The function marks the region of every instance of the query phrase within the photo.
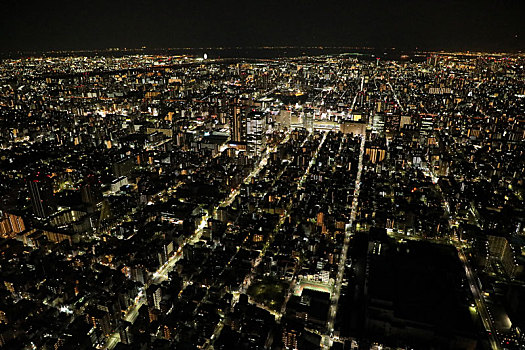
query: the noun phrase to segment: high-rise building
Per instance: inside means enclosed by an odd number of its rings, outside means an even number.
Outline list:
[[[303,119],[303,124],[304,128],[310,132],[312,132],[314,127],[314,117],[312,112],[311,111],[306,111],[302,117]]]
[[[489,253],[491,257],[498,259],[501,263],[506,273],[511,277],[515,277],[518,271],[519,266],[516,261],[516,254],[513,248],[506,237],[498,236],[488,235]]]
[[[119,328],[118,328],[120,336],[120,341],[124,344],[130,344],[132,343],[132,339],[131,328],[132,324],[131,323],[124,320],[120,320],[119,323]]]
[[[246,124],[246,130],[247,152],[248,156],[257,157],[261,155],[262,151],[266,145],[266,113],[259,111],[253,111],[248,114]]]
[[[376,145],[369,145],[371,146],[367,146],[365,150],[365,154],[368,156],[371,163],[374,164],[381,162],[385,159],[386,155],[386,149],[385,149],[380,146]]]
[[[7,238],[12,238],[17,234],[25,230],[25,225],[23,220],[20,216],[10,213],[0,211],[0,237]]]
[[[100,329],[100,330],[105,336],[109,336],[112,332],[112,328],[110,318],[108,312],[99,309],[95,307],[91,307],[86,313],[86,320],[89,325],[96,329]]]
[[[283,327],[282,340],[285,349],[298,350],[299,337],[301,336],[301,326],[296,322],[287,322],[287,324]]]
[[[279,114],[277,115],[276,119],[277,123],[281,125],[281,127],[285,128],[289,128],[291,125],[291,111],[289,110],[281,110]]]
[[[243,109],[237,98],[235,98],[232,105],[232,114],[230,124],[230,133],[231,141],[236,142],[243,142],[245,137],[245,131],[243,113],[242,114]]]
[[[112,168],[115,176],[118,177],[125,176],[129,176],[131,173],[134,167],[134,162],[133,158],[129,157],[122,159],[112,164]]]
[[[372,129],[373,133],[383,133],[385,130],[385,118],[384,114],[376,114],[373,116],[373,120]]]
[[[153,296],[153,304],[155,308],[159,310],[161,309],[160,304],[160,303],[162,299],[162,291],[161,287],[156,287],[158,288],[154,289]]]
[[[420,128],[422,135],[426,135],[430,134],[434,127],[434,116],[430,114],[421,114],[420,117]]]
[[[80,186],[82,202],[85,204],[96,204],[100,202],[102,198],[102,194],[100,189],[100,185],[98,181],[94,175],[88,175],[85,180]]]
[[[48,176],[44,176],[39,173],[33,177],[28,179],[27,182],[33,211],[36,217],[41,218],[46,218],[54,212],[56,208],[54,195],[53,188],[53,180]]]
[[[286,349],[298,349],[298,339],[297,341],[298,336],[296,332],[292,330],[291,331],[287,331],[283,332],[283,343]]]
[[[409,116],[401,116],[401,118],[399,128],[401,129],[405,126],[403,125],[407,125],[411,124],[411,117]]]

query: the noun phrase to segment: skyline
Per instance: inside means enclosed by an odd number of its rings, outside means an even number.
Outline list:
[[[0,350],[186,350],[355,350],[410,349],[525,350],[525,24],[525,0],[328,0],[236,1],[92,0],[41,2],[33,6],[14,0],[4,0],[0,17],[0,336]]]
[[[0,176],[0,292],[1,345],[11,349],[47,348],[89,350],[174,349],[265,349],[270,350],[415,348],[518,350],[525,345],[525,211],[524,157],[525,59],[524,55],[434,54],[394,59],[363,54],[337,54],[266,59],[134,54],[128,51],[116,57],[69,55],[4,59],[0,64]]]

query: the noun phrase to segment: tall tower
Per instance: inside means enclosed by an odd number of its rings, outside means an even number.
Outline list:
[[[27,180],[31,203],[35,216],[39,218],[43,219],[50,215],[55,211],[56,207],[54,197],[53,186],[53,182],[50,177],[41,175],[38,173],[37,175]]]
[[[314,127],[314,123],[313,112],[309,110],[308,110],[304,113],[303,118],[303,124],[304,128],[308,130],[309,132],[313,132]]]
[[[246,132],[247,150],[247,154],[252,157],[257,157],[261,155],[262,151],[266,145],[266,114],[262,112],[258,111],[253,111],[248,114],[246,122]]]
[[[233,102],[232,109],[232,115],[230,125],[230,129],[231,141],[236,142],[240,142],[244,141],[244,130],[243,125],[242,110],[238,98],[235,98]]]

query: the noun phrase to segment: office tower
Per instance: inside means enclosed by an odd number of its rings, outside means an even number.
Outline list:
[[[31,178],[27,180],[28,188],[31,200],[31,203],[35,216],[42,219],[47,217],[55,211],[56,207],[53,189],[53,180],[48,176],[44,176],[39,173]]]
[[[434,128],[434,116],[430,114],[422,114],[420,115],[421,119],[420,130],[423,135],[427,135],[431,133],[431,132]]]
[[[246,124],[246,130],[247,152],[248,156],[255,157],[260,156],[266,144],[266,139],[265,135],[266,129],[266,114],[260,111],[253,111],[248,114]]]
[[[376,114],[373,116],[372,129],[373,133],[383,133],[385,130],[385,116],[382,114]]]
[[[313,130],[314,124],[314,119],[313,114],[311,111],[307,111],[303,116],[303,124],[304,128],[310,132],[314,131]]]
[[[236,142],[243,142],[245,134],[245,129],[243,124],[242,107],[239,103],[238,98],[235,98],[232,105],[232,114],[230,124],[230,129],[231,141]]]

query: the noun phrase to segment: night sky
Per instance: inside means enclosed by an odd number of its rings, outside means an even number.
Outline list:
[[[422,0],[404,0],[336,1],[332,0],[272,1],[252,0],[248,1],[160,0],[103,0],[40,1],[36,4],[21,0],[2,0],[0,14],[0,49],[4,52],[19,50],[96,49],[119,47],[135,48],[145,46],[152,48],[242,46],[351,46],[394,47],[402,49],[419,49],[525,50],[525,0],[476,1]]]

